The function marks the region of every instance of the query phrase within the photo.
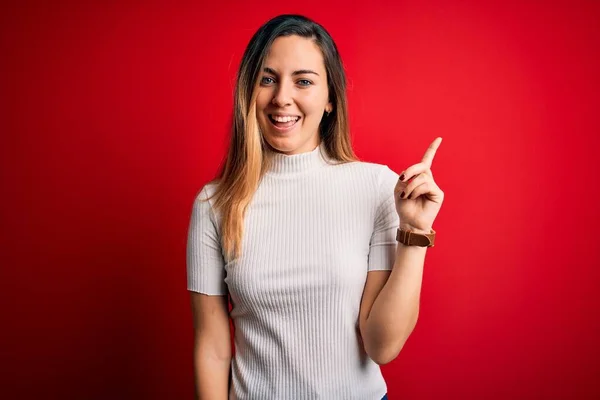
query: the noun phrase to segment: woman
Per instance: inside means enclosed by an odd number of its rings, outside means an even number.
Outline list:
[[[226,163],[217,180],[205,185],[194,202],[189,230],[187,253],[188,289],[191,293],[195,332],[194,360],[197,395],[202,399],[387,399],[387,388],[378,365],[394,360],[416,323],[426,245],[431,246],[435,232],[431,229],[444,195],[433,181],[430,165],[441,138],[435,140],[421,163],[409,167],[400,177],[386,166],[358,161],[352,149],[347,122],[346,81],[340,56],[330,35],[319,24],[299,15],[281,15],[267,22],[254,34],[244,54],[237,77],[232,137]],[[235,327],[235,356],[230,345],[229,316]],[[402,235],[409,230],[426,244],[409,242]],[[228,314],[228,294],[233,307]]]

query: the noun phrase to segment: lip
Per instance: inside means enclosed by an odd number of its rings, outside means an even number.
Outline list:
[[[269,113],[268,116],[279,116],[284,117],[288,116],[295,117],[300,117],[299,115],[286,113]]]
[[[301,117],[297,115],[289,114],[284,114],[276,113],[274,114],[269,114],[269,116],[273,115],[280,116],[287,116],[298,117],[298,119],[293,125],[284,128],[276,126],[271,120],[269,117],[267,118],[269,123],[274,130],[280,133],[286,133],[294,129],[298,123],[299,122],[301,121],[302,117]]]

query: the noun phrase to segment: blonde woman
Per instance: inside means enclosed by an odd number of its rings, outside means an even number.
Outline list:
[[[217,179],[203,186],[193,205],[187,248],[187,275],[195,327],[194,360],[196,392],[199,399],[346,399],[377,400],[387,398],[387,387],[379,367],[395,358],[417,322],[422,273],[426,248],[432,246],[435,233],[431,228],[443,200],[443,193],[433,180],[430,167],[441,138],[435,139],[421,162],[405,170],[401,177],[386,166],[357,160],[349,137],[345,73],[334,41],[322,26],[300,15],[281,15],[269,21],[257,31],[246,48],[237,76],[232,134],[227,160]],[[229,317],[234,325],[234,350],[231,345]]]

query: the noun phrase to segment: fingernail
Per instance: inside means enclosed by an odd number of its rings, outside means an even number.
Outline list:
[[[405,176],[403,173],[400,177],[400,180],[403,181],[405,177]]]
[[[402,198],[404,198],[405,194],[405,192],[403,191],[400,196]]]

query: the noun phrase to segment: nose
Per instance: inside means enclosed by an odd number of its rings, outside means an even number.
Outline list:
[[[275,105],[279,107],[284,107],[292,104],[292,90],[294,90],[284,83],[280,83],[275,91],[273,95],[272,102]]]

